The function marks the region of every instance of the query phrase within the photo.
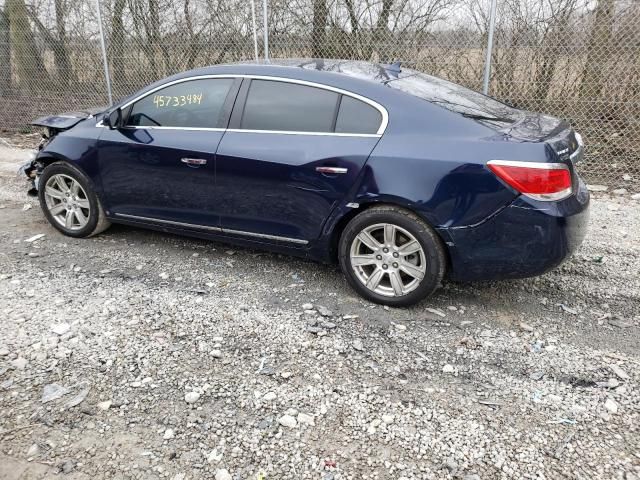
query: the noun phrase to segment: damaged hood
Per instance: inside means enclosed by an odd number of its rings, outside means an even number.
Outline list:
[[[100,107],[74,112],[70,112],[54,115],[40,117],[30,123],[35,126],[51,128],[57,130],[66,130],[74,126],[85,119],[105,111],[108,107]]]

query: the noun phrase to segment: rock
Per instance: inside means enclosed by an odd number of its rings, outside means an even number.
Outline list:
[[[222,460],[223,456],[222,452],[218,453],[217,448],[214,448],[207,456],[207,462],[210,464],[218,463]]]
[[[444,312],[438,309],[430,308],[426,308],[425,310],[436,315],[441,317],[445,317],[446,315]]]
[[[575,309],[567,306],[561,303],[560,306],[564,312],[574,315],[577,315],[578,313],[579,312]]]
[[[223,354],[222,354],[221,350],[217,349],[215,349],[211,351],[210,354],[213,358],[222,358]]]
[[[534,328],[528,324],[524,322],[521,322],[519,325],[520,329],[526,332],[528,332],[530,333],[534,331]]]
[[[463,480],[481,480],[481,477],[477,474],[468,474],[470,475],[465,475],[463,478]]]
[[[60,467],[59,467],[62,473],[67,474],[71,473],[75,468],[76,464],[75,460],[69,459],[63,462]]]
[[[622,179],[625,181],[630,181],[632,178],[630,174],[625,173],[625,174],[622,175]]]
[[[294,428],[297,426],[297,422],[295,418],[293,416],[285,414],[278,419],[278,423],[283,426],[289,428]]]
[[[618,411],[618,405],[613,399],[609,398],[605,401],[604,405],[607,411],[615,415]]]
[[[20,370],[24,370],[28,364],[28,362],[25,358],[21,357],[19,357],[16,359],[11,361],[11,364],[15,369]]]
[[[596,192],[603,192],[608,190],[608,186],[595,184],[593,185],[589,185],[588,183],[587,187],[589,191]]]
[[[624,188],[613,189],[612,193],[619,196],[623,196],[623,195],[627,194],[627,190]]]
[[[97,405],[98,408],[105,411],[109,409],[111,407],[112,403],[112,401],[102,401],[104,402],[99,402]]]
[[[327,308],[323,306],[318,305],[317,307],[316,305],[316,310],[324,317],[330,317],[333,315],[332,311]]]
[[[315,426],[315,420],[313,416],[300,412],[297,416],[297,422],[301,424],[305,424],[313,426]]]
[[[629,380],[630,378],[629,376],[622,368],[615,364],[611,364],[609,367],[620,379],[625,380]]]
[[[90,390],[90,387],[86,387],[79,392],[73,397],[68,400],[65,404],[65,408],[71,408],[76,406],[83,402],[86,398]]]
[[[388,424],[392,424],[394,421],[394,416],[389,414],[384,414],[386,415],[382,415],[382,419],[383,423]]]
[[[306,303],[302,305],[302,309],[305,310],[312,310],[313,308],[313,304],[309,303]]]
[[[42,403],[47,403],[56,400],[69,393],[69,389],[63,386],[56,384],[50,384],[44,386],[42,395],[41,400]]]
[[[159,277],[164,280],[165,280],[169,278],[169,274],[165,273],[167,272],[163,272],[159,274]]]
[[[400,324],[394,324],[395,328],[400,331],[406,331],[407,329],[406,325]]]
[[[228,471],[227,469],[219,469],[218,471],[217,469],[215,476],[215,480],[232,480],[232,476],[231,475]]]
[[[636,200],[640,200],[640,193],[636,193],[636,194],[631,195],[631,199]]]
[[[43,238],[44,236],[45,238],[45,234],[37,234],[33,236],[24,240],[24,242],[29,243],[31,243]]]
[[[201,395],[200,393],[192,391],[185,394],[184,398],[187,403],[192,404],[198,401]]]
[[[272,401],[276,399],[277,397],[276,393],[274,392],[268,392],[261,398],[265,401]]]
[[[6,347],[0,347],[0,357],[3,357],[9,355],[10,352],[9,351]]]
[[[173,429],[166,429],[163,435],[163,439],[166,440],[172,439],[175,437],[175,433]]]
[[[320,324],[322,328],[329,330],[332,330],[336,328],[338,326],[334,323],[330,322],[323,322]]]
[[[31,445],[26,454],[27,458],[35,457],[35,456],[39,455],[40,451],[39,445],[35,443]]]
[[[362,341],[358,339],[357,339],[352,342],[352,347],[357,351],[363,351],[364,348],[363,345]]]
[[[537,381],[543,379],[545,372],[543,371],[535,371],[531,373],[530,372],[529,378],[532,380]]]
[[[452,365],[448,364],[445,364],[442,370],[443,373],[454,373],[455,371],[454,367]]]
[[[62,323],[60,324],[56,324],[51,326],[51,331],[56,334],[60,336],[61,336],[65,334],[70,331],[70,325],[66,323]]]

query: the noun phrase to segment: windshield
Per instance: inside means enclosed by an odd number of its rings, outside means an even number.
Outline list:
[[[522,113],[518,110],[490,97],[448,81],[435,77],[404,69],[404,76],[384,82],[387,86],[399,90],[469,117],[480,119],[513,122],[521,118]]]

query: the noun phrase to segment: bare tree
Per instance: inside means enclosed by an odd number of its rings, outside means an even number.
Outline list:
[[[0,63],[3,67],[0,70],[0,95],[5,95],[9,93],[11,89],[11,74],[12,70],[11,63],[11,53],[9,16],[5,12],[3,8],[0,8]]]
[[[56,32],[55,34],[51,31],[42,23],[33,9],[27,9],[29,17],[40,33],[44,41],[54,53],[54,60],[56,71],[56,81],[59,86],[66,87],[74,80],[73,72],[67,49],[68,42],[66,35],[65,17],[67,13],[67,9],[64,0],[55,0],[54,4],[55,10],[55,18]]]
[[[609,54],[609,47],[611,43],[613,20],[614,22],[614,14],[615,0],[598,0],[597,6],[595,12],[595,17],[588,45],[588,49],[586,61],[583,72],[579,95],[582,98],[598,98],[601,96],[607,61]]]
[[[5,6],[5,10],[8,14],[10,27],[10,40],[16,67],[16,71],[21,87],[25,87],[29,89],[33,89],[49,82],[49,76],[44,64],[42,57],[36,45],[33,33],[30,26],[28,12],[24,0],[7,0]]]
[[[325,39],[327,23],[328,12],[326,0],[313,0],[313,24],[311,37],[312,51],[312,56],[315,58],[321,58],[325,56]]]

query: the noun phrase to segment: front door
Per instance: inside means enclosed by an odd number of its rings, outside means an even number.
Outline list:
[[[152,220],[198,226],[218,227],[219,217],[211,207],[215,178],[215,154],[226,127],[225,104],[233,93],[233,78],[207,78],[195,80],[185,80],[151,92],[124,109],[125,125],[119,129],[104,129],[98,144],[100,174],[107,208],[110,214],[124,219],[145,221]]]
[[[217,182],[215,207],[220,216],[221,226],[228,233],[257,238],[303,244],[319,237],[324,222],[338,202],[342,200],[354,184],[367,159],[380,137],[379,130],[383,116],[377,108],[361,100],[335,90],[283,80],[245,79],[236,103],[230,127],[220,143],[217,153]]]

